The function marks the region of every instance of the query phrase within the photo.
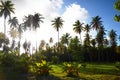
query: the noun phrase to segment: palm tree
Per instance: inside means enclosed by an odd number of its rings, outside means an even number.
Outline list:
[[[89,36],[90,28],[90,27],[87,23],[84,28],[84,31],[86,31],[84,42],[84,46],[90,46],[90,34]]]
[[[12,28],[11,29],[9,32],[9,33],[12,38],[12,47],[11,45],[12,50],[14,50],[15,44],[15,39],[17,38],[18,34],[17,30]]]
[[[101,27],[100,27],[99,31],[96,37],[96,41],[98,42],[98,47],[103,47],[104,37],[105,33],[106,35],[105,30],[103,26]]]
[[[86,31],[86,33],[89,33],[91,28],[90,29],[90,25],[88,24],[86,24],[84,28],[84,31]]]
[[[96,16],[92,18],[91,27],[97,31],[99,30],[99,29],[102,25],[101,17],[97,16]]]
[[[83,23],[82,23],[78,20],[72,25],[75,26],[73,29],[76,33],[80,34],[80,41],[81,39],[80,43],[82,44],[81,34],[83,27]]]
[[[28,27],[33,30],[36,31],[37,28],[40,27],[40,23],[44,21],[41,20],[45,18],[43,17],[42,16],[42,15],[38,13],[33,14],[35,15],[31,15],[25,16],[25,23],[24,21],[25,25],[25,28]],[[36,41],[36,53],[37,51],[37,39]]]
[[[23,24],[19,24],[18,28],[17,28],[19,40],[18,44],[19,52],[20,53],[21,41],[21,36],[23,32],[23,25],[25,24],[21,23]]]
[[[58,34],[58,45],[59,43],[59,28],[62,28],[63,24],[64,21],[60,18],[62,17],[58,17],[53,20],[52,21],[52,26],[57,30]],[[59,44],[58,46],[58,50],[59,50]],[[58,51],[58,52],[59,52],[60,51]]]
[[[18,21],[17,17],[13,17],[12,19],[9,19],[8,24],[9,24],[12,29],[13,27],[13,29],[18,27],[19,24]]]
[[[104,37],[105,33],[106,35],[105,30],[103,26],[101,26],[98,33],[97,32],[96,40],[98,44],[98,50],[99,48],[98,53],[98,61],[99,63],[102,57],[101,56],[103,53],[103,49]]]
[[[4,33],[6,36],[6,19],[9,15],[9,19],[12,12],[13,14],[14,12],[14,6],[13,8],[14,4],[11,4],[13,3],[9,0],[3,2],[2,0],[1,0],[0,11],[0,17],[4,16]]]
[[[117,45],[116,40],[116,36],[117,36],[116,32],[112,29],[109,33],[110,43],[112,47],[115,47]]]
[[[63,35],[61,38],[61,43],[66,44],[68,48],[69,41],[71,38],[70,34],[68,33],[64,34]]]
[[[95,49],[96,44],[96,40],[94,39],[91,40],[91,44]]]
[[[42,16],[42,15],[38,13],[35,13],[33,17],[33,30],[36,30],[39,26],[40,28],[40,23],[42,22],[43,24],[43,20],[41,20],[45,18],[43,17]],[[36,40],[36,53],[37,51],[37,39]],[[37,38],[37,34],[36,33],[36,38]]]

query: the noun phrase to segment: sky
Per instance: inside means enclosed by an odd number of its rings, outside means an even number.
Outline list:
[[[10,15],[13,17],[16,16],[18,19],[20,24],[21,22],[22,24],[24,16],[26,16],[29,14],[33,14],[36,12],[42,14],[43,18],[44,16],[45,18],[43,21],[45,22],[40,24],[40,28],[36,30],[37,34],[34,33],[36,32],[28,32],[27,30],[26,34],[23,34],[23,37],[22,42],[26,41],[25,40],[25,37],[35,45],[36,37],[37,35],[37,39],[38,45],[41,40],[46,40],[44,41],[49,42],[50,37],[52,37],[54,42],[57,42],[57,31],[51,25],[51,20],[55,20],[53,19],[60,16],[64,21],[63,26],[64,27],[60,29],[60,36],[61,36],[67,32],[68,34],[69,32],[71,36],[75,36],[77,35],[73,30],[73,26],[72,26],[76,20],[80,20],[80,21],[85,23],[86,24],[90,24],[92,17],[99,16],[102,18],[103,24],[108,33],[111,29],[114,29],[119,35],[120,33],[120,23],[114,21],[113,17],[115,14],[119,14],[113,7],[115,0],[11,0],[15,5],[14,4],[15,10],[15,14]],[[3,18],[0,18],[1,26],[3,25]],[[0,31],[3,31],[3,27],[0,27]],[[82,32],[82,36],[84,39],[84,32]],[[96,35],[95,33],[91,33],[91,35]],[[8,24],[7,26],[8,28],[10,26]],[[9,28],[8,29],[7,31],[9,31]],[[33,33],[35,34],[32,34]]]

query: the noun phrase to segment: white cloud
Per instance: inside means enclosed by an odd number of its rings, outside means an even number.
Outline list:
[[[62,34],[63,33],[67,33],[65,32],[71,33],[72,36],[75,36],[75,34],[73,30],[73,24],[74,24],[76,20],[80,20],[83,24],[83,21],[85,24],[85,22],[88,18],[89,15],[87,10],[86,9],[81,7],[80,5],[73,3],[73,4],[66,6],[66,10],[63,14],[62,16],[65,22],[64,25]],[[83,36],[84,33],[82,33],[82,37],[84,37],[84,34]]]

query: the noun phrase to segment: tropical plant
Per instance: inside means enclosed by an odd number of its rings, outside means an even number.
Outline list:
[[[18,28],[17,28],[19,40],[18,42],[19,54],[20,52],[21,42],[21,38],[23,31],[23,23],[21,24],[19,24]]]
[[[10,18],[8,22],[8,23],[12,29],[17,28],[19,24],[18,21],[17,17],[13,17],[12,19]]]
[[[86,32],[84,40],[84,46],[90,46],[90,34],[89,36],[90,28],[90,27],[87,23],[84,28],[84,32],[85,30]]]
[[[78,20],[72,25],[76,27],[73,28],[74,31],[80,35],[80,43],[82,44],[81,34],[83,27],[83,23],[82,23]]]
[[[103,26],[101,26],[98,33],[97,32],[96,40],[98,44],[98,47],[103,47],[104,39],[104,37],[105,33],[106,35],[105,30]]]
[[[116,41],[116,37],[117,35],[115,30],[114,32],[113,28],[109,33],[110,43],[112,47],[115,47],[117,45]]]
[[[116,2],[114,4],[114,8],[119,11],[120,11],[120,0],[116,0]],[[118,22],[120,22],[120,15],[115,14],[117,15],[114,16],[114,20]]]
[[[95,49],[96,44],[96,40],[94,39],[91,40],[91,44]]]
[[[31,15],[31,14],[27,16],[25,16],[24,21],[25,19],[24,25],[25,23],[25,27],[29,27],[30,29],[35,30],[39,27],[40,27],[40,23],[44,21],[41,20],[45,18],[43,17],[42,16],[42,15],[38,13],[33,14],[35,15]],[[36,53],[37,51],[37,39],[36,41]]]
[[[7,38],[7,36],[5,36],[5,34],[4,33],[0,32],[0,48],[4,46],[2,46],[4,42],[5,44],[9,44],[9,39]],[[5,38],[6,37],[6,38]]]
[[[12,12],[13,14],[14,12],[14,4],[11,4],[13,3],[9,0],[5,1],[1,0],[0,11],[0,17],[4,16],[4,33],[6,36],[6,19],[9,15],[9,19]]]
[[[25,51],[25,53],[28,53],[26,54],[30,53],[30,49],[31,43],[26,41],[23,43],[23,47]]]
[[[64,21],[60,18],[62,17],[58,17],[53,20],[52,21],[52,26],[57,30],[58,34],[58,44],[59,42],[59,28],[62,28],[63,24]],[[59,51],[59,44],[58,46],[58,53]]]
[[[16,29],[11,28],[9,32],[9,33],[12,38],[12,47],[11,45],[12,50],[14,50],[15,44],[15,40],[18,36],[18,33]]]
[[[71,38],[70,34],[68,33],[64,34],[63,35],[61,38],[61,43],[67,45],[68,48],[69,41]]]
[[[64,71],[67,75],[67,76],[71,77],[80,75],[79,74],[79,70],[78,72],[79,66],[77,63],[63,63],[63,73]]]
[[[49,73],[51,69],[51,68],[48,62],[45,61],[47,60],[42,60],[39,62],[35,63],[35,72],[37,76],[45,76],[49,75]]]
[[[101,17],[97,16],[96,16],[92,18],[91,27],[97,31],[99,30],[102,25]]]

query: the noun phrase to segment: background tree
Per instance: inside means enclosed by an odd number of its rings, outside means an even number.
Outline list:
[[[61,38],[61,43],[66,45],[68,48],[69,41],[71,38],[70,34],[68,33],[64,34],[63,35]]]
[[[97,31],[99,30],[99,29],[102,25],[101,17],[97,16],[96,16],[92,18],[91,27]]]
[[[14,50],[15,46],[15,40],[18,36],[18,31],[15,29],[11,28],[9,32],[9,33],[12,38],[12,42],[11,49]]]
[[[8,22],[8,23],[12,29],[17,28],[19,24],[18,21],[17,17],[13,17],[12,19],[10,18]]]
[[[116,0],[116,2],[114,4],[114,8],[119,11],[120,11],[120,0]],[[120,15],[116,14],[114,17],[114,20],[118,22],[120,22]]]
[[[9,19],[12,12],[13,14],[14,12],[14,4],[12,4],[12,2],[10,0],[4,1],[1,0],[0,11],[0,17],[4,16],[4,33],[6,36],[6,19],[9,15]]]
[[[115,47],[117,45],[116,40],[117,35],[115,31],[112,29],[109,33],[110,43],[112,47]]]
[[[78,19],[73,25],[74,26],[73,30],[80,35],[80,43],[82,44],[81,34],[83,26],[83,22],[82,24]]]
[[[58,45],[59,43],[59,28],[62,28],[63,24],[64,21],[60,18],[62,17],[58,17],[53,20],[52,21],[52,26],[57,30],[58,34]],[[58,46],[58,50],[59,50],[59,44]],[[59,52],[60,51],[58,51],[58,52]]]

